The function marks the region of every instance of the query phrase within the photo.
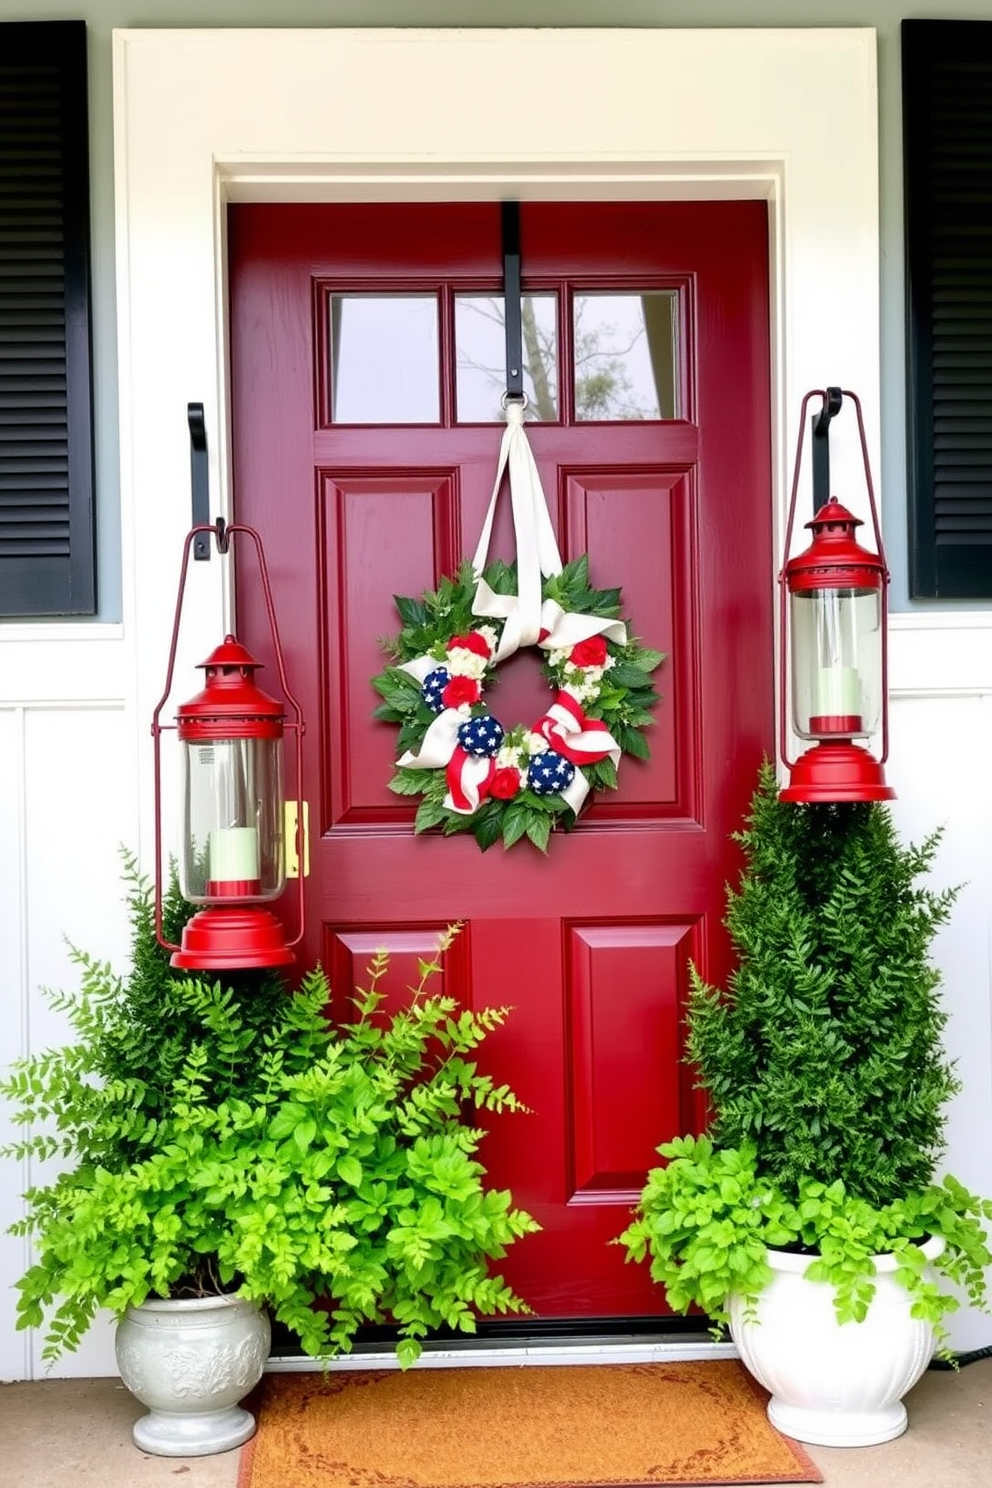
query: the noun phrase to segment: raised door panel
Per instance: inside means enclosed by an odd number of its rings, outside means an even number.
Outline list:
[[[411,993],[421,982],[421,964],[434,962],[440,937],[448,928],[444,923],[413,925],[406,922],[393,927],[384,924],[375,928],[338,926],[325,928],[323,961],[331,983],[331,1010],[336,1022],[353,1022],[355,1015],[354,999],[356,992],[368,990],[374,981],[382,999],[382,1009],[387,1015],[408,1004]],[[464,932],[453,943],[426,987],[430,996],[464,998],[464,992],[469,983],[470,937]],[[378,973],[374,969],[384,955],[388,959]]]
[[[642,1185],[644,1172],[655,1160],[655,1146],[680,1132],[687,1118],[677,1071],[681,1053],[681,1026],[685,1011],[687,948],[696,929],[691,923],[569,925],[566,946],[567,1030],[571,1193],[569,1203],[631,1203]]]
[[[632,470],[568,471],[563,478],[569,553],[593,552],[597,574],[622,574],[625,612],[634,617],[636,633],[643,642],[665,653],[665,663],[655,676],[660,698],[648,736],[652,758],[621,774],[617,792],[593,804],[596,818],[689,814],[687,778],[679,792],[678,759],[690,757],[697,726],[694,691],[687,682],[696,672],[695,620],[687,577],[693,573],[692,534],[694,530],[694,470],[640,469]]]
[[[375,701],[369,681],[387,663],[380,640],[395,632],[397,624],[393,595],[414,593],[435,582],[450,564],[457,524],[457,475],[450,470],[395,469],[385,473],[320,471],[317,488],[320,549],[322,554],[319,629],[321,651],[320,744],[323,777],[330,783],[323,797],[329,809],[320,824],[323,834],[342,824],[409,822],[414,814],[409,804],[388,792],[394,754],[394,730],[370,726],[370,714]]]

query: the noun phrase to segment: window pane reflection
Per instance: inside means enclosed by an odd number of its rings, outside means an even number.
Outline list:
[[[646,291],[640,294],[620,293],[575,294],[573,305],[573,327],[575,354],[575,408],[577,421],[672,419],[678,417],[678,299],[674,291]]]
[[[330,296],[331,416],[333,422],[407,424],[440,422],[437,296],[344,294]]]
[[[500,399],[506,387],[506,362],[504,300],[502,296],[457,295],[455,301],[456,401],[458,422],[502,422]],[[523,383],[528,401],[526,418],[538,421],[557,421],[558,413],[557,297],[553,294],[536,294],[522,297]]]

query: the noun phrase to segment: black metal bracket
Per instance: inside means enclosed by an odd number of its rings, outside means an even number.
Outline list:
[[[187,406],[187,416],[190,439],[191,479],[192,497],[192,527],[204,527],[210,524],[209,481],[208,453],[203,404],[190,402]],[[196,561],[210,560],[211,555],[211,544],[209,535],[204,532],[196,533],[193,546],[193,556]]]
[[[504,305],[506,356],[506,394],[508,398],[520,399],[524,398],[522,343],[522,316],[520,230],[520,205],[518,201],[503,201],[502,206],[502,239],[504,282]]]
[[[829,427],[832,420],[841,410],[843,395],[841,388],[829,385],[825,391],[825,398],[820,411],[811,419],[812,433],[812,474],[814,515],[830,498]]]

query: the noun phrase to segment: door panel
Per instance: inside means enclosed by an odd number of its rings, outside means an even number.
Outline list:
[[[657,687],[667,698],[678,692],[691,710],[692,694],[674,673],[680,658],[696,654],[695,616],[686,596],[679,593],[680,577],[691,569],[690,530],[686,517],[692,506],[691,470],[653,469],[643,459],[637,469],[611,472],[567,470],[562,471],[564,520],[571,552],[595,554],[596,573],[623,576],[623,601],[642,640],[665,650],[668,658],[657,676]],[[675,709],[662,703],[650,732],[651,758],[634,770],[620,769],[617,790],[598,804],[600,819],[629,817],[629,808],[636,804],[640,814],[659,815],[677,802],[677,738]],[[699,735],[694,719],[682,719],[690,738]],[[631,534],[637,534],[637,551],[632,552]],[[682,645],[675,644],[677,634],[683,637]]]
[[[320,472],[318,500],[324,601],[319,611],[321,649],[326,657],[329,707],[324,751],[332,774],[328,827],[372,819],[406,825],[409,819],[409,803],[383,791],[383,782],[390,779],[396,751],[392,729],[369,730],[370,679],[383,669],[384,659],[379,640],[398,628],[393,594],[417,593],[424,588],[423,575],[443,572],[442,557],[451,550],[444,537],[456,509],[457,474],[407,468],[382,474]]]
[[[640,1188],[653,1156],[652,1134],[660,1119],[666,1129],[676,1131],[682,1118],[677,1079],[659,1083],[659,1069],[674,1070],[679,1054],[679,966],[686,925],[569,925],[566,945],[567,1037],[566,1067],[570,1071],[569,1112],[572,1137],[569,1203],[624,1199]],[[631,1051],[630,1028],[638,1028],[648,1058]],[[624,1104],[600,1099],[598,1092],[624,1089]]]
[[[589,552],[593,585],[623,585],[625,610],[643,642],[666,652],[649,762],[621,761],[619,790],[595,798],[572,833],[553,836],[546,859],[527,843],[482,854],[472,838],[412,834],[415,804],[389,792],[397,731],[370,718],[377,700],[369,681],[384,665],[378,639],[400,628],[392,597],[432,588],[474,550],[492,488],[501,431],[496,423],[457,423],[455,298],[498,293],[501,275],[498,205],[233,206],[229,215],[234,483],[237,518],[258,527],[265,543],[289,674],[309,722],[304,755],[312,825],[306,960],[323,959],[334,982],[333,1016],[348,1017],[348,995],[375,947],[392,949],[388,996],[401,998],[441,927],[457,919],[466,923],[447,960],[444,987],[472,1006],[513,1003],[513,1015],[482,1050],[487,1069],[512,1085],[533,1110],[494,1121],[483,1152],[493,1183],[507,1186],[546,1228],[512,1248],[504,1271],[542,1317],[619,1318],[665,1311],[650,1277],[611,1247],[660,1141],[701,1124],[704,1112],[681,1056],[689,960],[714,979],[727,974],[723,886],[737,868],[731,840],[773,736],[767,230],[763,203],[684,204],[523,204],[521,226],[524,290],[557,297],[560,382],[551,417],[528,426],[563,559]],[[329,310],[343,295],[436,295],[438,315],[437,395],[409,404],[439,409],[434,424],[335,423],[331,367],[342,321]],[[666,406],[680,418],[593,422],[576,390],[592,345],[573,329],[572,298],[607,290],[666,304]],[[492,704],[507,725],[539,716],[539,660],[529,652],[501,666]],[[266,620],[247,584],[238,609],[241,638],[266,657]],[[513,557],[506,498],[494,529],[493,556]]]

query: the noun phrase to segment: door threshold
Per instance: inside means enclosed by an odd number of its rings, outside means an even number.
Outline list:
[[[426,1344],[415,1368],[503,1367],[661,1363],[740,1358],[734,1343],[713,1341],[707,1333],[686,1331],[649,1337],[621,1338],[598,1337],[536,1340],[524,1338],[496,1345],[492,1341]],[[266,1373],[372,1369],[383,1370],[400,1368],[392,1344],[369,1345],[322,1363],[306,1355],[274,1354],[267,1360]]]

